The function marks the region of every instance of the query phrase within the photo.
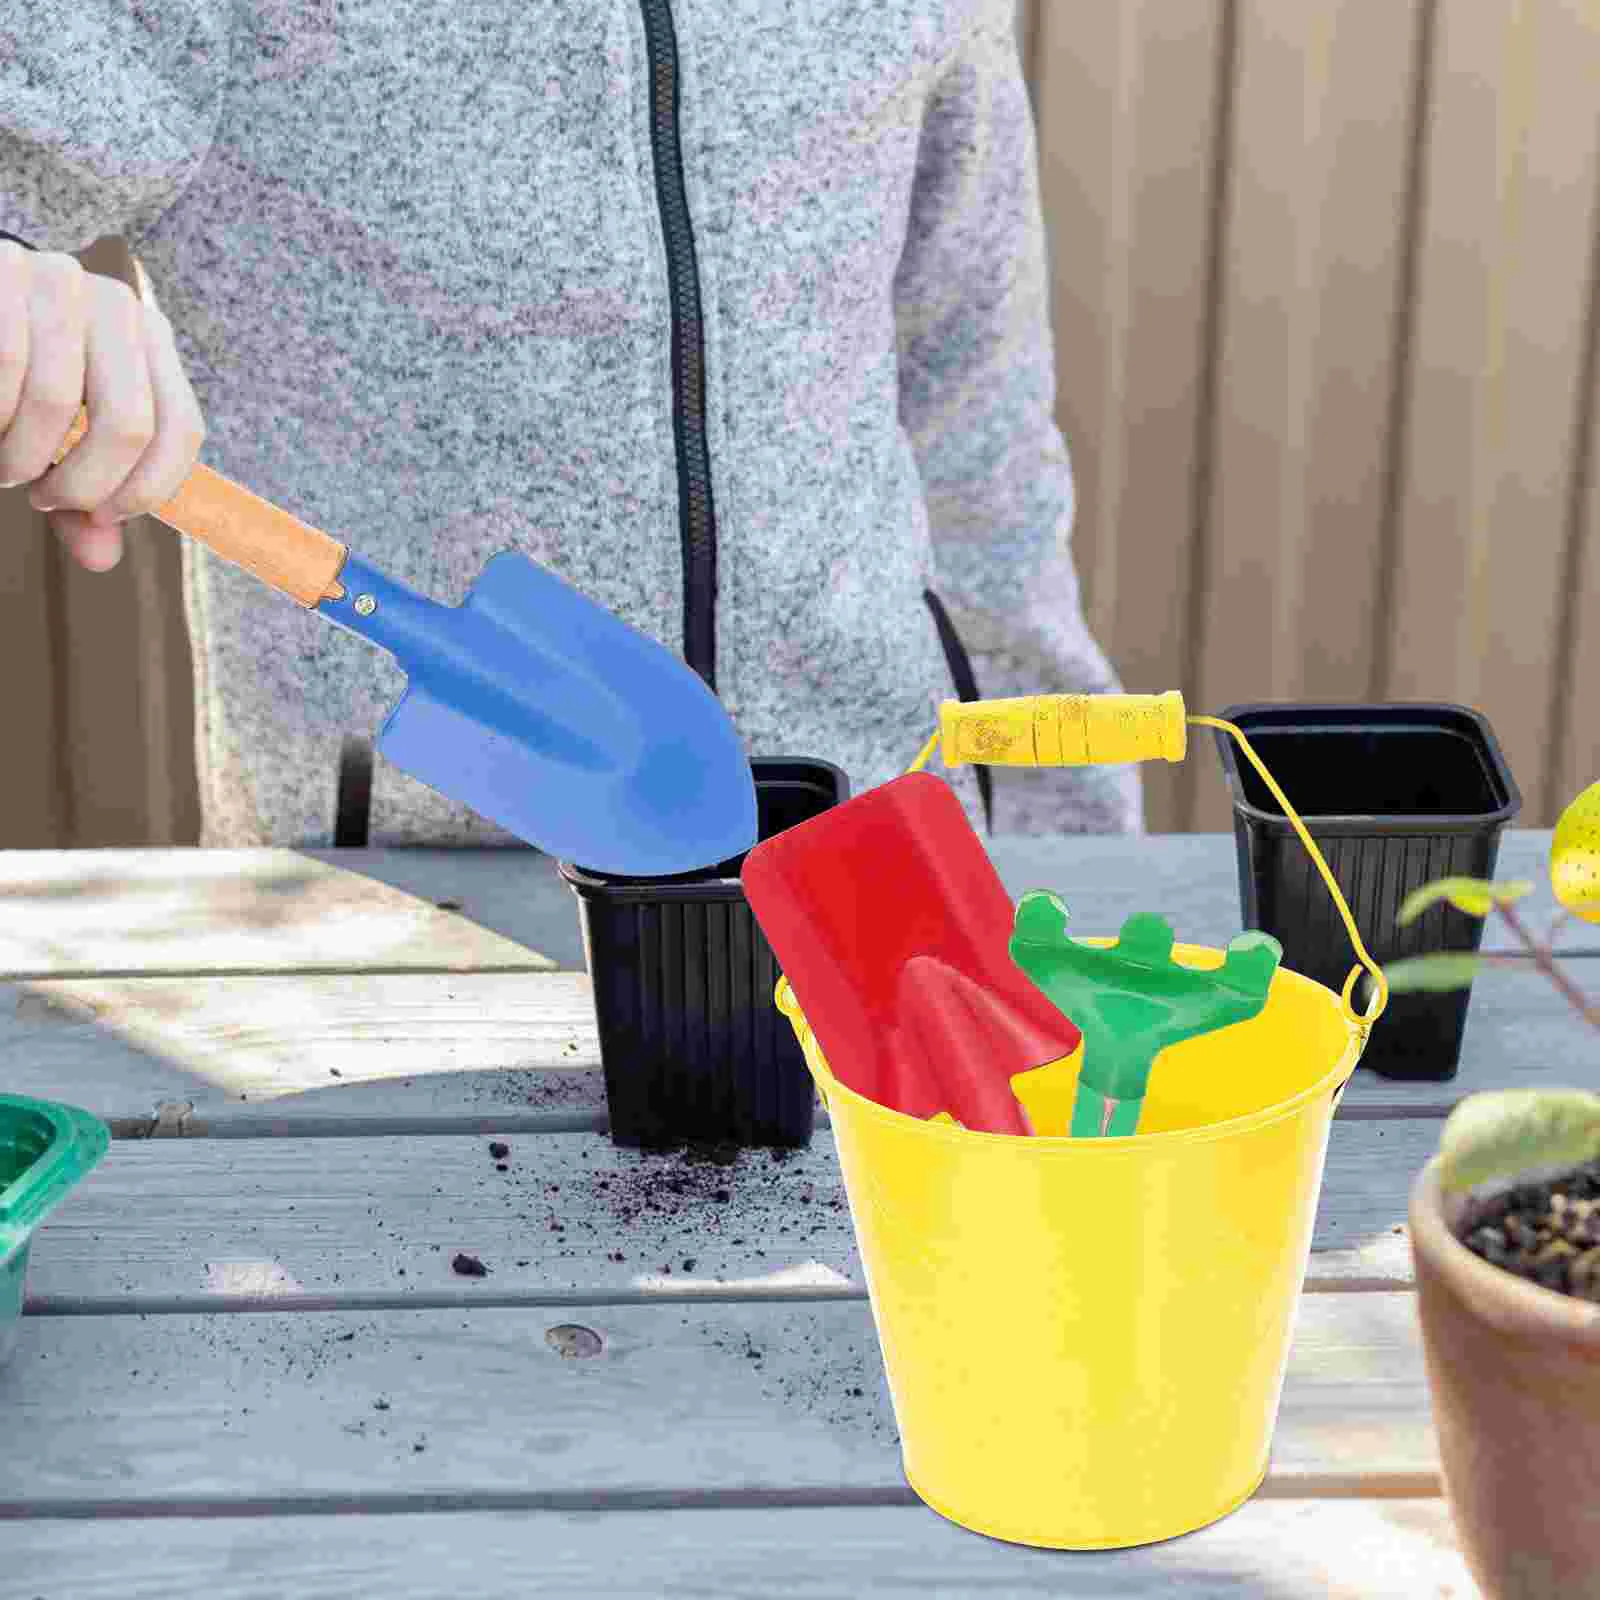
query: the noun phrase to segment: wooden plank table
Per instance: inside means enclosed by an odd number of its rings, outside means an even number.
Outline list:
[[[119,1133],[103,1166],[37,1236],[19,1352],[0,1377],[0,1598],[501,1593],[579,1596],[981,1594],[1355,1596],[1471,1596],[1440,1494],[1404,1230],[1405,1188],[1461,1092],[1505,1081],[1588,1081],[1585,1041],[1536,974],[1496,973],[1475,992],[1461,1072],[1452,1084],[1406,1085],[1359,1073],[1340,1106],[1268,1480],[1253,1502],[1212,1529],[1148,1550],[1057,1556],[966,1535],[921,1507],[907,1488],[829,1129],[787,1159],[747,1152],[728,1168],[616,1150],[605,1135],[603,1082],[572,897],[533,852],[150,852],[0,853],[0,1088],[88,1105]],[[1125,912],[1153,904],[1172,913],[1181,939],[1221,943],[1239,928],[1233,842],[1222,836],[997,841],[993,851],[1009,886],[1062,889],[1083,932],[1113,931]],[[1500,873],[1538,876],[1548,834],[1508,834]],[[467,1281],[448,1266],[458,1249],[480,1255],[491,1275]],[[1566,948],[1600,975],[1581,927]],[[487,1151],[491,1135],[512,1147],[502,1173]]]

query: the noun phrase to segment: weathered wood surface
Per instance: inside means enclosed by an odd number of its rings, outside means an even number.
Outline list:
[[[493,1271],[488,1286],[497,1297],[636,1291],[649,1294],[789,1285],[865,1293],[831,1130],[820,1128],[810,1150],[782,1156],[746,1151],[729,1167],[619,1149],[598,1133],[439,1137],[116,1141],[102,1166],[37,1237],[29,1280],[33,1300],[63,1307],[127,1298],[206,1303],[361,1294],[395,1299],[478,1290],[450,1274],[449,1259],[459,1249],[478,1254]],[[1407,1186],[1437,1144],[1438,1120],[1339,1121],[1331,1136],[1308,1278],[1314,1288],[1350,1282],[1410,1284],[1411,1264],[1405,1228]],[[502,1173],[488,1151],[491,1141],[509,1146]]]
[[[592,1010],[584,1011],[588,981],[579,974],[535,974],[528,981],[553,985],[473,1016],[484,987],[506,974],[477,974],[446,978],[72,980],[66,989],[47,984],[0,987],[0,1081],[12,1092],[69,1100],[107,1119],[120,1136],[148,1130],[160,1107],[172,1119],[168,1133],[312,1131],[328,1123],[405,1128],[523,1128],[549,1125],[553,1118],[602,1115],[606,1101]],[[283,1014],[296,1044],[288,1051],[274,1033],[274,1012]],[[313,1008],[301,985],[323,983],[325,1006]],[[397,1042],[410,1028],[411,1044]]]
[[[128,1297],[207,1302],[361,1295],[404,1301],[441,1294],[533,1300],[547,1294],[652,1293],[786,1286],[861,1292],[852,1228],[831,1135],[824,1128],[808,1152],[742,1152],[731,1166],[618,1149],[602,1134],[229,1140],[133,1140],[116,1142],[103,1165],[37,1237],[29,1283],[31,1300],[64,1307]],[[451,1272],[449,1260],[458,1249],[477,1254],[492,1271],[485,1284],[470,1283]],[[509,1148],[502,1164],[490,1155],[491,1142]]]
[[[202,1593],[214,1600],[267,1600],[287,1593],[308,1600],[379,1594],[390,1600],[434,1600],[445,1594],[536,1593],[543,1600],[660,1600],[664,1596],[771,1596],[778,1600],[836,1600],[842,1596],[1076,1596],[1088,1600],[1175,1593],[1185,1600],[1467,1600],[1476,1592],[1454,1547],[1448,1512],[1438,1500],[1321,1502],[1257,1499],[1223,1521],[1186,1538],[1135,1551],[1048,1553],[977,1539],[919,1507],[721,1509],[714,1515],[658,1510],[472,1513],[449,1516],[165,1520],[156,1528],[119,1520],[8,1525],[3,1536],[13,1571],[48,1574],[46,1593],[81,1600],[161,1600]]]
[[[555,964],[514,941],[367,875],[330,865],[340,853],[327,852],[322,859],[294,851],[104,851],[0,852],[0,976],[14,978],[75,973],[305,972],[426,968],[434,970],[543,969]],[[529,854],[528,861],[541,869],[541,884],[553,874],[546,860]],[[481,874],[491,870],[493,862],[475,864]]]
[[[156,1129],[194,1137],[125,1139],[37,1237],[19,1353],[0,1374],[0,1519],[32,1543],[7,1543],[9,1572],[51,1533],[79,1592],[179,1592],[218,1558],[213,1530],[331,1555],[308,1581],[272,1567],[273,1592],[397,1592],[429,1569],[483,1572],[483,1547],[452,1542],[480,1513],[521,1508],[520,1530],[637,1526],[649,1549],[628,1577],[648,1594],[781,1561],[793,1593],[873,1592],[856,1562],[945,1575],[936,1592],[1028,1592],[1029,1573],[1058,1593],[1069,1561],[971,1539],[910,1504],[829,1128],[786,1161],[748,1153],[727,1169],[619,1151],[591,1127],[605,1104],[588,982],[583,973],[498,967],[453,971],[434,962],[430,918],[461,923],[518,953],[574,906],[541,857],[391,857],[371,852],[357,875],[313,862],[337,915],[411,929],[343,971],[328,969],[314,918],[280,920],[269,967],[94,967],[78,961],[97,919],[57,945],[74,977],[31,977],[0,991],[0,1080],[142,1124],[161,1102],[191,1106]],[[1461,1075],[1450,1084],[1393,1084],[1358,1073],[1335,1125],[1268,1485],[1244,1513],[1193,1539],[1071,1566],[1104,1595],[1187,1586],[1193,1593],[1384,1594],[1371,1562],[1383,1551],[1397,1593],[1470,1596],[1441,1503],[1404,1226],[1405,1188],[1437,1139],[1439,1113],[1468,1089],[1506,1081],[1587,1081],[1587,1039],[1537,976],[1517,971],[1479,982]],[[1061,875],[1085,928],[1116,926],[1134,889],[1158,884],[1185,937],[1220,943],[1238,921],[1230,841],[1125,841],[1113,866],[1100,841],[1003,841],[995,850],[1012,892]],[[503,1552],[543,1592],[596,1592],[586,1543],[569,1555],[559,1536]],[[815,1518],[803,1542],[829,1551],[818,1579],[780,1534],[736,1531],[736,1519]],[[133,1542],[151,1557],[129,1573],[102,1541],[152,1515],[182,1538]],[[563,1325],[599,1334],[600,1355],[563,1360],[545,1336]],[[382,1568],[385,1527],[423,1553],[394,1584]],[[480,1281],[450,1271],[456,1250],[478,1254],[492,1270]],[[1517,861],[1513,835],[1501,871],[1528,873],[1543,840]],[[487,1150],[490,1131],[511,1146],[501,1173]],[[590,1123],[590,1132],[550,1132],[558,1115]],[[209,947],[203,912],[186,948]],[[940,1562],[935,1538],[964,1553]]]
[[[0,986],[0,1079],[13,1091],[66,1098],[120,1124],[149,1119],[162,1102],[191,1105],[189,1133],[317,1126],[345,1118],[381,1127],[387,1118],[417,1129],[442,1119],[471,1119],[460,1127],[535,1126],[546,1113],[598,1113],[605,1108],[598,1039],[588,979],[580,973],[490,973],[78,979]],[[1359,1069],[1343,1098],[1347,1108],[1439,1108],[1475,1089],[1521,1083],[1587,1083],[1594,1077],[1595,1045],[1561,999],[1534,971],[1494,971],[1479,979],[1472,998],[1460,1068],[1453,1082],[1399,1083]],[[1579,982],[1600,988],[1600,959],[1577,963]]]
[[[253,852],[172,851],[0,852],[0,977],[223,972],[257,974],[389,970],[537,970],[548,962],[573,971],[584,967],[577,902],[548,857],[518,850]],[[1121,837],[1000,838],[989,842],[991,855],[1011,894],[1042,886],[1064,893],[1083,932],[1113,932],[1131,911],[1157,908],[1169,917],[1182,940],[1221,944],[1241,930],[1235,846],[1230,834]],[[1550,833],[1518,830],[1504,834],[1498,875],[1543,880]],[[1562,949],[1600,951],[1597,930],[1578,922],[1563,930]],[[1515,949],[1496,921],[1489,922],[1485,948]]]
[[[23,1318],[17,1354],[0,1375],[7,1448],[0,1456],[0,1516],[295,1496],[299,1498],[702,1490],[897,1488],[904,1483],[870,1309],[862,1300],[219,1314],[32,1316]],[[1433,1492],[1438,1471],[1412,1293],[1314,1294],[1302,1299],[1275,1438],[1271,1474],[1276,1489]],[[572,1325],[600,1336],[599,1355],[565,1358],[546,1340],[549,1329]]]
[[[62,1051],[73,1034],[89,1046],[108,1036],[153,1062],[166,1095],[209,1107],[227,1101],[255,1104],[292,1095],[305,1109],[328,1112],[342,1090],[378,1080],[394,1086],[470,1075],[472,1086],[456,1092],[454,1109],[481,1109],[485,1102],[526,1108],[536,1098],[536,1074],[597,1067],[598,1040],[589,980],[582,973],[491,973],[75,980],[22,985],[11,1013],[17,1028],[31,1028]],[[25,1083],[40,1072],[25,1042],[0,1034],[8,1078]],[[148,1092],[142,1083],[128,1106],[107,1109],[122,1115],[148,1110]],[[58,1056],[48,1070],[59,1076]]]

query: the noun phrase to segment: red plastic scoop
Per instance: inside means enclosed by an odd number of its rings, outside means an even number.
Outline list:
[[[1011,1077],[1074,1053],[1080,1032],[1015,965],[1008,952],[1014,912],[1010,898],[950,786],[933,774],[913,773],[880,786],[756,846],[741,872],[745,894],[835,1075],[852,1090],[902,1113],[923,1119],[946,1111],[968,1129],[1024,1135],[1033,1131],[1010,1086]]]

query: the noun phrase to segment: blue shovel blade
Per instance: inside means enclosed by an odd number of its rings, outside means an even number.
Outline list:
[[[444,607],[394,582],[351,555],[339,577],[346,594],[318,606],[326,616],[390,650],[407,674],[408,688],[382,728],[377,747],[398,768],[545,851],[603,873],[656,878],[696,870],[739,855],[757,839],[757,808],[749,758],[721,702],[684,662],[524,555],[507,551],[490,560],[461,607]]]

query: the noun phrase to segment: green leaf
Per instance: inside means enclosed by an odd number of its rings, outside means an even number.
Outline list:
[[[1494,905],[1514,903],[1532,891],[1534,885],[1526,880],[1497,883],[1465,877],[1447,877],[1422,886],[1409,894],[1403,902],[1398,915],[1398,923],[1404,927],[1441,900],[1446,900],[1456,909],[1468,915],[1486,917]]]
[[[1443,992],[1469,987],[1482,965],[1482,957],[1468,954],[1443,953],[1423,956],[1399,961],[1382,968],[1392,993],[1419,992]]]
[[[1575,1090],[1516,1089],[1475,1094],[1458,1105],[1445,1122],[1440,1139],[1440,1181],[1444,1189],[1458,1192],[1495,1179],[1512,1179],[1540,1169],[1567,1170],[1600,1156],[1600,1094]]]

